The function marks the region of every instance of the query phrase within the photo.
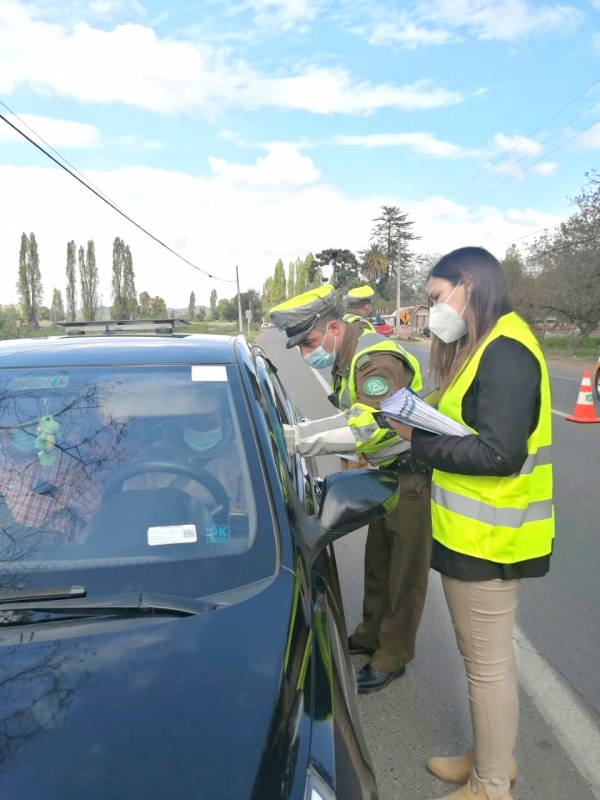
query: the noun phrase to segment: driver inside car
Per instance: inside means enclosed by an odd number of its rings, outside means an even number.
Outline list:
[[[182,415],[156,426],[139,452],[131,461],[132,465],[149,460],[173,461],[178,464],[202,467],[210,472],[223,485],[230,499],[230,512],[246,513],[247,509],[244,493],[242,471],[233,424],[226,418],[224,410],[227,406],[227,399],[222,390],[212,386],[200,388],[193,404],[194,413]],[[211,513],[217,511],[215,500],[207,488],[200,483],[186,476],[164,473],[151,472],[128,479],[122,489],[157,489],[169,487],[179,489],[201,500]]]

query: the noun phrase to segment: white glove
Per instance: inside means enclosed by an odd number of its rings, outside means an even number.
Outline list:
[[[298,435],[298,426],[283,424],[282,426],[288,455],[293,457],[298,451],[299,438]]]

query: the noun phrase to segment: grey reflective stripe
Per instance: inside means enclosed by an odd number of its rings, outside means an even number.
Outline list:
[[[552,500],[547,500],[531,502],[526,508],[498,508],[440,487],[434,481],[432,488],[432,501],[446,510],[457,514],[466,518],[496,527],[520,528],[523,524],[546,520],[552,518],[553,504]]]
[[[365,458],[372,464],[376,466],[384,462],[396,457],[410,449],[411,445],[409,441],[398,439],[398,440],[376,452],[376,453],[365,455]]]
[[[552,450],[551,445],[540,446],[535,454],[528,455],[521,469],[516,475],[524,475],[531,474],[537,466],[544,466],[552,464],[551,451]]]
[[[330,431],[346,428],[348,424],[345,415],[341,412],[334,416],[312,421],[306,421],[298,424],[299,433],[301,438],[306,438]]]
[[[356,453],[356,440],[353,432],[348,425],[345,415],[341,413],[332,417],[318,420],[301,423],[297,426],[297,452],[304,456],[315,456],[329,454]]]

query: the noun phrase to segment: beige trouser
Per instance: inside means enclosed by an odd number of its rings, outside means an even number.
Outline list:
[[[484,787],[489,800],[500,800],[508,796],[510,787],[508,775],[510,758],[515,744],[519,716],[517,667],[512,637],[516,611],[519,580],[493,580],[478,582],[466,582],[442,576],[443,587],[456,635],[457,643],[465,662],[468,682],[470,707],[473,730],[475,763],[471,778],[475,793]]]

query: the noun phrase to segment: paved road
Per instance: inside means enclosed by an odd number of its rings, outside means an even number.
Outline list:
[[[600,501],[597,482],[600,469],[600,426],[579,426],[554,416],[557,523],[558,534],[551,574],[542,580],[527,581],[522,585],[516,638],[521,672],[521,723],[517,752],[521,773],[513,800],[590,800],[600,797]],[[447,788],[428,775],[422,764],[430,754],[457,753],[471,744],[464,674],[437,576],[433,572],[424,617],[419,636],[417,657],[405,676],[379,694],[359,698],[362,720],[376,768],[382,800],[422,800],[446,795]],[[283,335],[268,329],[259,341],[277,367],[289,394],[303,413],[314,419],[333,413],[311,371],[304,365],[298,353],[285,351]],[[360,620],[362,599],[362,572],[365,532],[361,531],[341,539],[336,546],[349,630]],[[553,408],[566,413],[573,412],[582,366],[552,362]],[[426,344],[408,346],[427,370],[429,351]],[[323,458],[319,461],[322,474],[337,468],[337,459]],[[357,657],[356,667],[364,662]]]

